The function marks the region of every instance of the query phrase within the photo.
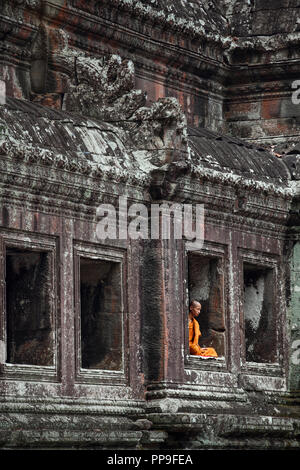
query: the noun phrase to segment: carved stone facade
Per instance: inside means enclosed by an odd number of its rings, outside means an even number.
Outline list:
[[[228,449],[295,448],[299,447],[299,243],[299,105],[292,104],[292,84],[299,68],[299,33],[291,12],[297,11],[296,2],[287,2],[278,12],[277,3],[228,1],[98,1],[65,0],[5,1],[0,16],[0,79],[7,89],[0,106],[0,294],[0,441],[2,447],[86,447],[118,449]],[[120,200],[137,211],[159,204],[205,204],[204,244],[194,250],[188,239],[99,238],[99,204],[116,208],[119,234],[122,229]],[[203,305],[201,346],[213,346],[220,357],[209,361],[189,354],[187,327],[188,302],[197,295]],[[279,13],[284,21],[277,30]]]

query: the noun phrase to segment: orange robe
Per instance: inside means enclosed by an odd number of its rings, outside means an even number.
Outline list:
[[[201,334],[198,322],[195,318],[191,319],[193,320],[189,319],[189,344],[190,354],[193,355],[201,356],[206,357],[218,357],[218,356],[214,348],[201,348],[198,343],[199,338]]]

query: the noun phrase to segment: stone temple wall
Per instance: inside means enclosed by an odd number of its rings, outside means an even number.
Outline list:
[[[298,79],[299,63],[298,2],[280,2],[119,0],[4,0],[0,12],[0,202],[0,446],[7,448],[188,449],[299,449],[299,106],[292,102],[292,83]],[[151,227],[148,210],[155,204],[204,205],[205,215],[201,247],[188,238],[130,237],[124,234],[124,203],[136,217],[135,231]],[[202,297],[201,347],[215,347],[219,358],[206,360],[190,354],[188,338],[188,304],[193,296]],[[117,237],[103,238],[101,204],[115,212]]]

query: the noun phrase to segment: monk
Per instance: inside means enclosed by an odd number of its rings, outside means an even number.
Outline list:
[[[198,322],[195,318],[199,316],[201,309],[201,304],[195,300],[191,300],[189,307],[189,349],[191,355],[195,355],[203,357],[218,357],[218,356],[214,348],[208,347],[210,348],[201,348],[198,343],[199,338],[201,334]]]

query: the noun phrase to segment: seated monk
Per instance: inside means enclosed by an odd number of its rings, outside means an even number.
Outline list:
[[[191,355],[195,355],[203,357],[218,357],[218,356],[214,348],[208,347],[210,348],[201,348],[198,343],[199,338],[201,335],[199,325],[195,317],[199,316],[201,308],[201,304],[195,300],[190,301],[189,311],[189,349]]]

